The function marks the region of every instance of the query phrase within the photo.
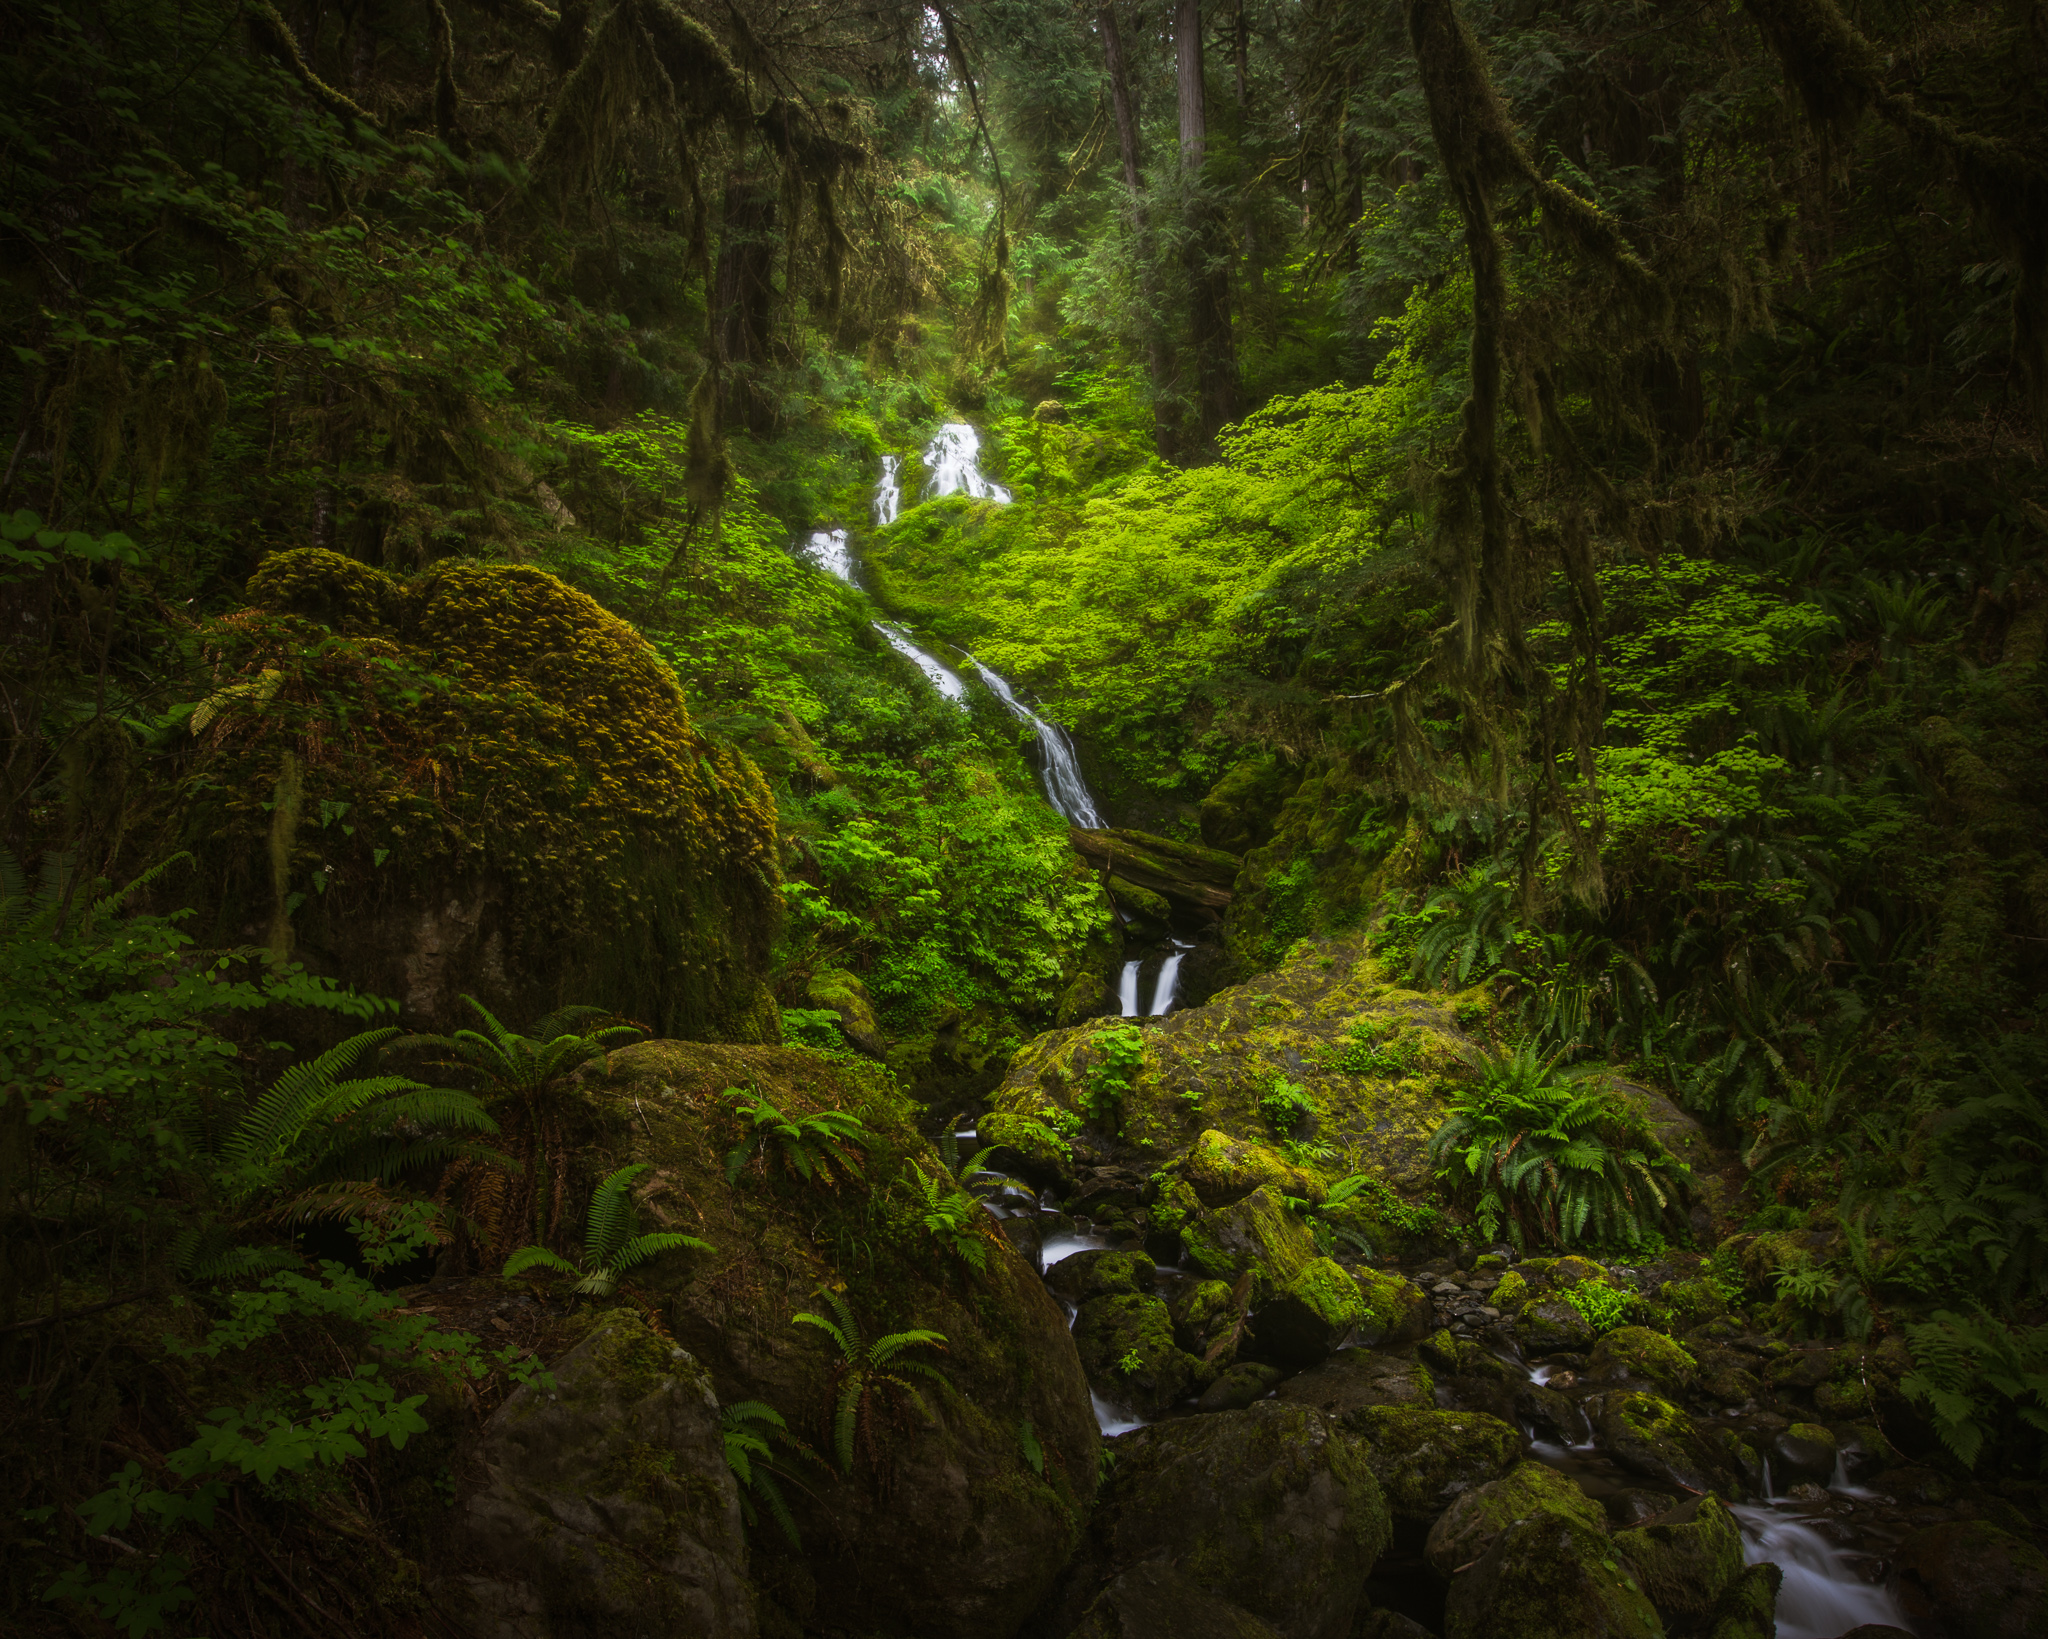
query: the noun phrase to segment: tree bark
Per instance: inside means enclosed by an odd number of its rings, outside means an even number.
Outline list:
[[[712,333],[719,359],[723,419],[728,424],[739,422],[758,435],[773,431],[774,403],[755,381],[755,374],[768,360],[776,295],[774,282],[780,191],[776,177],[737,171],[728,177],[724,198],[723,235],[713,277]]]
[[[1190,288],[1190,329],[1197,362],[1197,396],[1201,438],[1206,445],[1220,427],[1238,414],[1238,387],[1230,306],[1230,247],[1220,214],[1203,189],[1201,173],[1206,155],[1206,118],[1200,0],[1177,0],[1175,18],[1176,67],[1182,182],[1187,203],[1185,265]]]
[[[1179,414],[1175,398],[1177,367],[1174,350],[1160,323],[1156,273],[1149,247],[1149,223],[1139,145],[1139,132],[1127,65],[1113,4],[1106,0],[1097,12],[1125,182],[1130,195],[1139,242],[1138,266],[1148,373],[1153,399],[1155,449],[1162,459],[1172,459],[1179,444]]]

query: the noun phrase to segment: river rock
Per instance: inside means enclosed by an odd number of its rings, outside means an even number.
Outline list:
[[[1357,1329],[1360,1342],[1367,1346],[1393,1348],[1418,1341],[1432,1330],[1434,1311],[1425,1292],[1404,1276],[1365,1266],[1353,1272],[1368,1313]]]
[[[1683,1392],[1693,1384],[1698,1365],[1691,1355],[1671,1338],[1644,1326],[1620,1327],[1600,1338],[1594,1349],[1588,1367],[1589,1376],[1602,1383],[1643,1383],[1664,1394]]]
[[[1835,1435],[1823,1425],[1802,1422],[1792,1424],[1773,1437],[1771,1449],[1775,1478],[1781,1480],[1806,1480],[1825,1485],[1832,1477],[1837,1462],[1837,1443]]]
[[[1501,1532],[1516,1520],[1547,1512],[1567,1515],[1596,1530],[1604,1524],[1602,1510],[1567,1476],[1539,1462],[1521,1459],[1502,1477],[1471,1489],[1454,1499],[1431,1527],[1422,1552],[1430,1569],[1446,1582],[1485,1555]]]
[[[1095,1598],[1067,1639],[1279,1639],[1274,1627],[1207,1590],[1167,1562],[1152,1560],[1135,1565],[1118,1575]]]
[[[1078,1306],[1096,1297],[1111,1294],[1152,1295],[1156,1281],[1156,1266],[1146,1253],[1093,1249],[1071,1254],[1059,1260],[1045,1273],[1045,1284],[1059,1296]]]
[[[583,1625],[680,1639],[711,1633],[749,1639],[756,1627],[737,1487],[724,1458],[719,1411],[709,1375],[686,1351],[653,1333],[636,1313],[617,1312],[552,1367],[553,1389],[522,1385],[486,1422],[476,1451],[483,1482],[458,1497],[451,1534],[459,1566],[435,1587],[435,1607],[476,1639],[541,1639]]]
[[[1208,1276],[1232,1280],[1244,1273],[1253,1277],[1252,1302],[1261,1305],[1274,1299],[1318,1255],[1312,1236],[1300,1217],[1287,1209],[1277,1192],[1262,1186],[1227,1208],[1201,1214],[1180,1226],[1187,1262]]]
[[[1568,1445],[1584,1444],[1591,1436],[1591,1425],[1580,1403],[1553,1388],[1525,1380],[1512,1385],[1510,1401],[1512,1421],[1524,1421],[1551,1429],[1562,1443]]]
[[[1666,1622],[1689,1626],[1710,1615],[1744,1566],[1741,1534],[1734,1518],[1717,1498],[1691,1500],[1648,1524],[1615,1534],[1613,1544],[1634,1568],[1639,1581]]]
[[[983,1212],[969,1219],[979,1257],[970,1259],[925,1229],[920,1214],[883,1210],[880,1197],[917,1173],[943,1178],[943,1164],[915,1125],[915,1110],[884,1075],[797,1049],[654,1041],[625,1047],[580,1084],[576,1117],[592,1134],[572,1155],[569,1198],[584,1202],[597,1178],[630,1161],[651,1164],[635,1191],[645,1227],[696,1234],[714,1249],[666,1254],[635,1268],[632,1281],[678,1342],[708,1370],[721,1403],[755,1399],[777,1410],[801,1438],[829,1457],[843,1355],[824,1333],[791,1323],[799,1310],[831,1314],[827,1293],[846,1301],[866,1339],[917,1327],[943,1333],[945,1345],[905,1353],[938,1371],[944,1384],[917,1379],[923,1406],[882,1384],[861,1417],[852,1475],[827,1462],[783,1488],[801,1530],[801,1551],[765,1529],[751,1543],[758,1579],[776,1566],[828,1593],[835,1624],[917,1634],[922,1639],[1005,1639],[1052,1586],[1081,1536],[1100,1469],[1100,1441],[1085,1375],[1061,1306]],[[856,1114],[870,1135],[858,1172],[804,1179],[772,1143],[728,1182],[726,1156],[746,1132],[723,1090],[750,1087],[793,1118],[832,1108]]]
[[[1118,1439],[1116,1463],[1099,1499],[1088,1545],[1064,1596],[1064,1604],[1083,1606],[1111,1579],[1148,1558],[1167,1559],[1201,1587],[1260,1618],[1289,1639],[1346,1639],[1367,1577],[1389,1537],[1388,1511],[1362,1445],[1333,1422],[1308,1408],[1264,1400],[1246,1409],[1150,1425]],[[1056,1611],[1047,1631],[1065,1631]]]
[[[1198,1399],[1198,1410],[1205,1413],[1242,1409],[1266,1397],[1281,1380],[1282,1374],[1277,1367],[1247,1361],[1234,1364],[1222,1372]]]
[[[1909,1616],[1920,1622],[1937,1622],[1956,1639],[2048,1639],[2048,1558],[2034,1544],[1980,1519],[1939,1524],[1907,1538],[1894,1557],[1898,1587]]]
[[[1594,1329],[1572,1304],[1559,1297],[1535,1298],[1524,1306],[1514,1321],[1514,1330],[1526,1353],[1533,1356],[1561,1352],[1577,1352],[1589,1348],[1594,1342]]]
[[[1677,1489],[1698,1493],[1727,1488],[1741,1469],[1723,1443],[1702,1431],[1688,1414],[1668,1401],[1646,1392],[1608,1395],[1599,1419],[1598,1439],[1601,1449],[1623,1467]]]
[[[1249,1281],[1241,1283],[1242,1290],[1220,1280],[1204,1280],[1183,1286],[1168,1299],[1177,1341],[1184,1350],[1206,1360],[1214,1350],[1219,1361],[1234,1355],[1232,1336],[1241,1329],[1249,1298]]]
[[[1705,1628],[1705,1639],[1775,1639],[1778,1632],[1775,1615],[1776,1601],[1782,1582],[1782,1570],[1776,1563],[1764,1562],[1745,1567],[1726,1587]],[[1858,1627],[1843,1639],[1852,1639],[1857,1633],[1872,1639],[1898,1630]]]
[[[1151,1294],[1112,1293],[1090,1299],[1080,1307],[1073,1329],[1073,1340],[1090,1383],[1101,1393],[1145,1418],[1156,1417],[1180,1401],[1198,1395],[1214,1375],[1201,1360],[1180,1349],[1175,1342],[1172,1321],[1164,1300]]]
[[[1318,1367],[1287,1379],[1276,1391],[1282,1401],[1312,1406],[1336,1417],[1369,1406],[1435,1407],[1434,1383],[1430,1373],[1419,1361],[1364,1349],[1346,1349],[1336,1353]]]
[[[1544,1512],[1508,1523],[1479,1563],[1453,1580],[1446,1605],[1445,1639],[1662,1639],[1665,1630],[1651,1602],[1603,1533],[1570,1514]]]
[[[1369,1461],[1396,1520],[1424,1529],[1461,1494],[1502,1476],[1520,1455],[1520,1435],[1513,1427],[1485,1413],[1424,1409],[1405,1406],[1377,1406],[1346,1413],[1342,1425],[1367,1443]]]
[[[1372,1315],[1358,1282],[1331,1258],[1319,1257],[1305,1264],[1279,1295],[1258,1309],[1252,1319],[1253,1339],[1258,1355],[1286,1369],[1302,1370],[1322,1362]]]
[[[1264,1143],[1237,1139],[1211,1128],[1200,1134],[1183,1163],[1184,1175],[1206,1209],[1226,1207],[1259,1187],[1268,1187],[1282,1194],[1320,1203],[1328,1192],[1315,1173],[1291,1162]]]

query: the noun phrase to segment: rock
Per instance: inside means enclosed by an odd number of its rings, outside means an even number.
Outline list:
[[[1782,1581],[1782,1570],[1776,1563],[1764,1562],[1747,1566],[1728,1585],[1710,1617],[1705,1630],[1706,1639],[1775,1639],[1778,1631],[1775,1616],[1776,1601]],[[1869,1639],[1897,1630],[1859,1627],[1843,1639],[1862,1633]]]
[[[1288,1639],[1347,1639],[1366,1578],[1390,1536],[1387,1508],[1363,1447],[1334,1423],[1311,1409],[1262,1401],[1246,1409],[1151,1425],[1119,1439],[1117,1462],[1101,1495],[1078,1585],[1085,1592],[1153,1556],[1169,1559],[1199,1586],[1268,1623]]]
[[[1813,1390],[1814,1405],[1820,1415],[1834,1421],[1844,1421],[1868,1415],[1872,1410],[1874,1399],[1872,1388],[1862,1380],[1828,1381],[1816,1385]]]
[[[1333,1260],[1322,1256],[1304,1265],[1279,1295],[1257,1310],[1252,1318],[1252,1335],[1259,1355],[1286,1369],[1301,1370],[1322,1362],[1372,1314],[1358,1282]]]
[[[1937,1525],[1916,1533],[1901,1544],[1894,1559],[1898,1587],[1909,1616],[1918,1621],[1938,1621],[1954,1639],[2044,1639],[2048,1634],[2048,1558],[2032,1543],[1979,1519]]]
[[[1396,1518],[1426,1527],[1461,1494],[1502,1476],[1520,1455],[1520,1433],[1502,1421],[1487,1414],[1379,1405],[1344,1414],[1343,1426],[1363,1439],[1369,1448],[1368,1461]]]
[[[1253,1303],[1259,1306],[1281,1293],[1303,1268],[1318,1257],[1312,1235],[1299,1216],[1287,1210],[1275,1191],[1261,1187],[1227,1208],[1201,1215],[1180,1226],[1188,1262],[1206,1275],[1229,1280],[1248,1272],[1253,1278]]]
[[[1418,1355],[1430,1369],[1448,1375],[1456,1375],[1460,1369],[1459,1341],[1446,1329],[1438,1329],[1421,1340],[1417,1347]]]
[[[1046,1272],[1045,1281],[1048,1288],[1077,1307],[1098,1296],[1117,1294],[1152,1296],[1156,1281],[1156,1267],[1147,1254],[1103,1249],[1090,1249],[1063,1257]]]
[[[1416,1361],[1363,1349],[1343,1349],[1319,1366],[1287,1379],[1276,1392],[1282,1401],[1312,1406],[1334,1417],[1370,1406],[1406,1405],[1424,1408],[1434,1407],[1434,1384],[1429,1372]]]
[[[1479,1563],[1453,1580],[1446,1605],[1445,1639],[1662,1639],[1664,1629],[1651,1602],[1600,1531],[1570,1515],[1545,1512],[1506,1525]]]
[[[1612,1543],[1634,1568],[1640,1583],[1665,1621],[1687,1626],[1712,1614],[1729,1586],[1742,1573],[1744,1561],[1740,1531],[1732,1515],[1719,1500],[1711,1496],[1685,1503],[1654,1521],[1616,1534]]]
[[[852,1046],[878,1060],[885,1058],[885,1051],[873,1006],[864,985],[854,974],[842,969],[828,968],[814,971],[808,982],[808,997],[815,1007],[832,1010],[838,1017],[841,1031]]]
[[[1244,1318],[1249,1296],[1249,1281],[1242,1282],[1242,1291],[1220,1280],[1204,1280],[1180,1288],[1168,1301],[1177,1343],[1189,1353],[1205,1359],[1221,1344],[1218,1360],[1228,1359],[1235,1351],[1229,1340]]]
[[[1555,1389],[1525,1380],[1512,1386],[1510,1402],[1515,1419],[1550,1428],[1564,1445],[1579,1445],[1589,1439],[1592,1432],[1589,1421],[1580,1404]]]
[[[1775,1477],[1781,1480],[1802,1479],[1824,1484],[1833,1477],[1837,1456],[1837,1441],[1833,1433],[1825,1427],[1810,1423],[1794,1423],[1774,1436],[1771,1449]]]
[[[1429,1629],[1413,1619],[1396,1611],[1385,1609],[1376,1609],[1361,1613],[1353,1628],[1351,1639],[1436,1639]]]
[[[1367,1317],[1359,1323],[1359,1341],[1369,1347],[1394,1347],[1418,1341],[1432,1329],[1434,1310],[1421,1288],[1399,1275],[1363,1266],[1355,1271],[1355,1280],[1367,1307]]]
[[[1696,1493],[1727,1490],[1742,1468],[1729,1443],[1741,1444],[1729,1430],[1702,1431],[1689,1415],[1661,1397],[1645,1393],[1609,1394],[1599,1416],[1598,1439],[1602,1450],[1625,1468],[1675,1488]]]
[[[1836,1350],[1823,1346],[1794,1349],[1771,1361],[1764,1372],[1766,1381],[1772,1389],[1804,1388],[1811,1389],[1831,1376],[1836,1368]]]
[[[852,1628],[1005,1639],[1051,1588],[1082,1534],[1100,1469],[1100,1441],[1085,1375],[1062,1307],[984,1213],[972,1215],[978,1265],[924,1229],[920,1214],[883,1211],[878,1196],[920,1169],[938,1178],[942,1163],[914,1124],[915,1111],[884,1074],[801,1050],[663,1041],[625,1046],[579,1085],[574,1120],[592,1135],[573,1154],[567,1194],[581,1204],[597,1178],[630,1161],[651,1164],[636,1190],[645,1227],[697,1234],[715,1250],[667,1254],[636,1267],[631,1279],[674,1336],[709,1372],[721,1403],[755,1399],[777,1410],[803,1439],[829,1457],[842,1355],[831,1339],[790,1319],[797,1311],[830,1312],[826,1293],[840,1293],[867,1339],[915,1327],[943,1333],[946,1347],[914,1352],[950,1384],[921,1383],[923,1410],[884,1386],[864,1413],[851,1476],[832,1463],[783,1488],[803,1534],[800,1553],[770,1530],[755,1534],[754,1566],[789,1566],[830,1597],[832,1621]],[[794,1117],[834,1108],[857,1115],[870,1135],[860,1175],[804,1180],[772,1144],[728,1183],[725,1157],[744,1132],[722,1092],[750,1087]],[[1032,1463],[1019,1431],[1028,1420],[1041,1460]]]
[[[1513,1325],[1525,1353],[1536,1354],[1585,1350],[1593,1344],[1595,1335],[1592,1326],[1578,1310],[1562,1298],[1536,1299],[1524,1306]]]
[[[1597,1530],[1603,1525],[1603,1511],[1566,1476],[1532,1459],[1517,1461],[1505,1476],[1476,1487],[1455,1498],[1431,1527],[1422,1552],[1430,1569],[1446,1582],[1486,1554],[1502,1531],[1517,1520],[1541,1513],[1566,1514]]]
[[[1755,1400],[1761,1390],[1761,1381],[1750,1368],[1755,1364],[1755,1357],[1724,1349],[1703,1349],[1698,1352],[1697,1390],[1709,1399],[1726,1406],[1741,1406]]]
[[[1262,1185],[1291,1196],[1321,1202],[1328,1192],[1315,1174],[1289,1161],[1265,1144],[1233,1138],[1211,1128],[1200,1134],[1184,1161],[1184,1174],[1205,1208],[1213,1209],[1228,1206]]]
[[[1117,904],[1134,918],[1163,930],[1171,921],[1172,907],[1164,896],[1119,874],[1111,874],[1108,879],[1107,885]]]
[[[1016,1215],[1000,1220],[999,1231],[1021,1257],[1035,1269],[1041,1267],[1043,1238],[1041,1227],[1034,1216]]]
[[[1631,1381],[1647,1384],[1665,1394],[1681,1392],[1692,1385],[1698,1365],[1690,1354],[1670,1338],[1646,1327],[1624,1326],[1601,1337],[1594,1348],[1588,1370],[1595,1381],[1624,1383]]]
[[[719,1412],[709,1376],[686,1351],[655,1335],[637,1315],[617,1311],[552,1367],[555,1388],[518,1387],[484,1425],[477,1452],[484,1481],[458,1498],[450,1537],[463,1568],[436,1586],[436,1606],[477,1639],[546,1639],[573,1624],[685,1639],[712,1632],[747,1639],[756,1627],[737,1486],[724,1458]]]
[[[1529,1300],[1530,1292],[1526,1278],[1519,1271],[1509,1270],[1497,1283],[1490,1294],[1494,1304],[1505,1313],[1514,1314]]]
[[[1229,1367],[1203,1392],[1198,1401],[1198,1410],[1205,1413],[1242,1409],[1266,1397],[1281,1380],[1282,1374],[1277,1368],[1254,1362],[1240,1362]]]
[[[1279,1639],[1273,1626],[1206,1590],[1174,1566],[1157,1560],[1136,1564],[1112,1580],[1091,1603],[1068,1639]]]
[[[1124,1292],[1094,1297],[1082,1304],[1073,1329],[1074,1343],[1091,1384],[1103,1394],[1148,1419],[1206,1388],[1211,1375],[1202,1362],[1176,1345],[1171,1317],[1162,1298]]]
[[[1643,1524],[1664,1514],[1680,1504],[1682,1499],[1669,1493],[1630,1488],[1610,1494],[1606,1500],[1606,1510],[1616,1529],[1623,1530]]]

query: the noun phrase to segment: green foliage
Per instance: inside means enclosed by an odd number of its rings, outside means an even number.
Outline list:
[[[1312,1093],[1283,1075],[1276,1074],[1259,1100],[1259,1108],[1274,1136],[1285,1141],[1292,1140],[1303,1122],[1318,1116],[1320,1108]]]
[[[1562,1290],[1560,1296],[1586,1320],[1596,1333],[1604,1333],[1631,1322],[1641,1313],[1642,1303],[1636,1295],[1597,1281],[1588,1280]]]
[[[600,1007],[576,1006],[560,1009],[535,1023],[533,1037],[511,1031],[473,996],[464,995],[462,1001],[481,1018],[484,1031],[461,1030],[449,1035],[410,1035],[392,1043],[387,1052],[421,1056],[441,1070],[465,1072],[492,1097],[530,1100],[556,1091],[578,1068],[604,1057],[611,1044],[646,1034],[640,1026],[621,1023],[585,1033],[566,1028],[574,1023],[605,1015]]]
[[[1402,1036],[1399,1026],[1390,1021],[1367,1018],[1354,1022],[1343,1041],[1322,1050],[1321,1061],[1326,1067],[1350,1076],[1396,1078],[1414,1073],[1421,1068],[1421,1047],[1413,1036]]]
[[[912,1168],[922,1202],[922,1226],[939,1245],[977,1272],[985,1267],[989,1249],[985,1235],[980,1232],[986,1216],[978,1202],[947,1178],[933,1178],[920,1167]]]
[[[1640,1246],[1674,1216],[1687,1191],[1686,1169],[1663,1152],[1637,1115],[1610,1092],[1586,1085],[1587,1069],[1564,1069],[1528,1044],[1497,1055],[1470,1054],[1477,1076],[1452,1099],[1452,1112],[1430,1141],[1430,1154],[1462,1194],[1470,1195],[1482,1233],[1492,1239],[1505,1229],[1518,1247],[1531,1243]]]
[[[595,1187],[587,1214],[585,1246],[579,1265],[542,1246],[521,1247],[508,1258],[500,1274],[508,1279],[535,1268],[579,1276],[574,1291],[594,1297],[609,1297],[626,1271],[661,1254],[684,1249],[710,1251],[714,1248],[699,1238],[676,1232],[636,1233],[636,1210],[629,1191],[633,1180],[652,1167],[644,1162],[617,1169]]]
[[[2011,1456],[2030,1445],[2041,1468],[2048,1469],[2048,1325],[2007,1326],[1981,1308],[1971,1317],[1940,1309],[1928,1321],[1905,1328],[1916,1367],[1899,1381],[1903,1393],[1928,1411],[1945,1446],[1967,1468],[1974,1468],[1988,1441]]]
[[[945,1349],[946,1336],[933,1330],[915,1328],[886,1334],[869,1342],[845,1299],[829,1289],[820,1290],[833,1312],[832,1318],[805,1311],[795,1315],[792,1323],[810,1326],[825,1333],[839,1350],[838,1381],[832,1426],[832,1442],[842,1473],[852,1476],[857,1450],[873,1462],[879,1449],[878,1410],[885,1396],[901,1397],[929,1419],[930,1410],[917,1386],[902,1375],[908,1373],[951,1388],[950,1381],[926,1361],[905,1357],[910,1349]]]
[[[1120,1131],[1122,1104],[1130,1092],[1145,1057],[1144,1031],[1134,1025],[1117,1021],[1095,1029],[1088,1042],[1096,1058],[1079,1096],[1085,1116],[1113,1134]]]
[[[719,1412],[725,1462],[739,1484],[743,1516],[750,1527],[758,1523],[753,1498],[758,1497],[793,1548],[802,1551],[800,1532],[778,1482],[793,1477],[775,1464],[776,1448],[816,1461],[809,1447],[789,1430],[783,1416],[763,1402],[747,1400],[724,1405]]]
[[[728,1181],[734,1181],[751,1157],[765,1157],[772,1145],[788,1169],[805,1182],[835,1183],[835,1176],[865,1176],[853,1150],[871,1148],[872,1137],[859,1118],[845,1111],[825,1110],[806,1116],[788,1116],[756,1089],[726,1088],[722,1094],[736,1116],[751,1125],[751,1131],[727,1154],[725,1162]]]

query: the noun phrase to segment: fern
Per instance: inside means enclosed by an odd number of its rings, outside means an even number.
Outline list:
[[[988,1241],[978,1230],[986,1215],[980,1205],[948,1180],[934,1179],[919,1167],[911,1169],[921,1194],[923,1227],[934,1239],[974,1270],[979,1271],[987,1267]]]
[[[907,1351],[920,1348],[945,1349],[947,1341],[943,1333],[927,1329],[908,1329],[868,1341],[843,1296],[828,1289],[819,1290],[833,1312],[833,1317],[799,1311],[791,1323],[810,1326],[824,1332],[840,1350],[839,1377],[832,1427],[834,1451],[843,1473],[853,1474],[857,1447],[874,1458],[876,1442],[874,1408],[884,1392],[909,1402],[928,1420],[933,1414],[918,1388],[901,1374],[919,1375],[950,1389],[952,1384],[927,1361],[905,1358]]]
[[[740,1487],[739,1499],[747,1526],[758,1523],[752,1500],[757,1495],[792,1547],[801,1551],[800,1531],[777,1481],[794,1477],[773,1462],[777,1445],[816,1461],[811,1449],[789,1430],[783,1416],[761,1401],[738,1401],[721,1409],[720,1418],[725,1460]]]
[[[605,1014],[603,1009],[583,1005],[561,1008],[536,1022],[533,1036],[521,1035],[506,1026],[474,996],[465,994],[462,999],[481,1020],[482,1031],[465,1029],[447,1035],[413,1034],[394,1042],[388,1050],[394,1054],[418,1054],[439,1069],[467,1074],[495,1097],[514,1097],[530,1100],[554,1091],[575,1071],[606,1054],[612,1043],[646,1034],[640,1026],[622,1023],[586,1033],[567,1028],[574,1023]]]
[[[675,1232],[636,1233],[636,1211],[629,1192],[632,1181],[651,1166],[642,1162],[615,1170],[596,1187],[587,1216],[585,1244],[580,1265],[546,1247],[533,1244],[513,1251],[500,1272],[507,1279],[537,1268],[578,1277],[575,1292],[596,1297],[610,1296],[625,1272],[655,1257],[682,1249],[709,1251],[716,1249],[697,1237]]]
[[[1915,1368],[1899,1380],[1907,1399],[1926,1407],[1945,1446],[1967,1468],[1973,1468],[1988,1439],[2006,1447],[2029,1430],[2042,1468],[2048,1464],[2048,1365],[2048,1325],[2011,1329],[1980,1308],[1973,1317],[1938,1310],[1929,1322],[1904,1328]]]
[[[830,1185],[834,1169],[857,1176],[865,1176],[851,1150],[871,1147],[874,1138],[859,1119],[846,1111],[827,1110],[806,1116],[789,1116],[756,1090],[728,1087],[723,1094],[736,1115],[750,1123],[751,1131],[726,1155],[727,1182],[735,1181],[748,1160],[775,1147],[787,1167],[807,1183],[815,1179]]]

